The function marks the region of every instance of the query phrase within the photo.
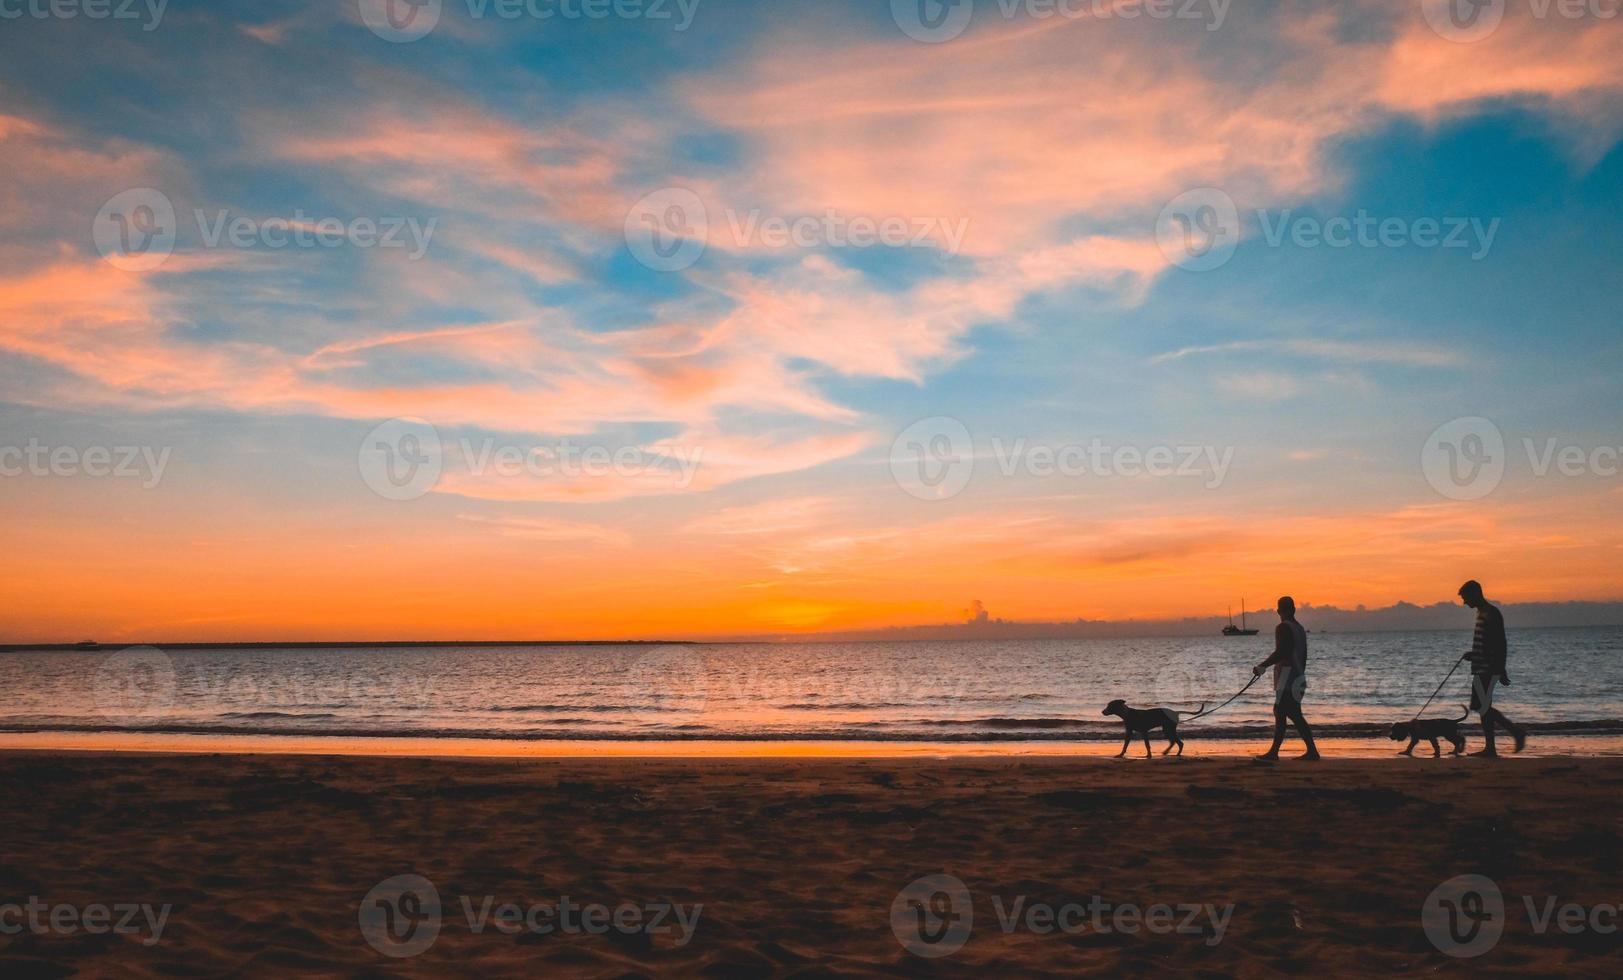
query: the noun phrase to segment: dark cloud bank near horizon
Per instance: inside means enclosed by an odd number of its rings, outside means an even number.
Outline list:
[[[758,636],[750,638],[819,641],[1010,639],[1217,635],[1228,620],[1223,616],[1152,620],[1080,620],[1040,622],[1015,622],[991,617],[978,602],[972,607],[976,614],[965,622],[866,630],[852,630],[793,636]],[[1436,630],[1471,631],[1474,621],[1472,612],[1459,603],[1441,602],[1423,606],[1405,602],[1378,609],[1301,605],[1297,618],[1311,630],[1319,633]],[[1510,630],[1560,627],[1623,626],[1623,600],[1519,603],[1499,603]],[[1271,607],[1249,612],[1248,625],[1267,633],[1277,621]]]

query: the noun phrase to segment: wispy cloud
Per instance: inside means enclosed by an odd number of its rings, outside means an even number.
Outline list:
[[[1464,354],[1440,348],[1384,341],[1352,341],[1286,337],[1277,339],[1233,341],[1219,344],[1192,346],[1156,355],[1148,359],[1148,364],[1157,365],[1193,357],[1245,353],[1264,353],[1283,354],[1325,361],[1367,365],[1384,364],[1426,368],[1459,368],[1470,362]]]

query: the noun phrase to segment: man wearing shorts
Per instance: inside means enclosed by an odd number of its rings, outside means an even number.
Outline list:
[[[1526,732],[1493,706],[1494,688],[1499,684],[1510,685],[1506,666],[1508,646],[1502,612],[1485,598],[1480,584],[1472,579],[1460,587],[1459,594],[1465,604],[1477,612],[1472,650],[1466,656],[1471,665],[1472,691],[1470,707],[1478,712],[1484,731],[1485,747],[1472,755],[1497,757],[1495,742],[1495,725],[1502,726],[1513,736],[1515,752],[1521,752],[1526,742]]]
[[[1300,758],[1314,761],[1320,758],[1311,730],[1302,712],[1301,701],[1306,685],[1307,638],[1305,629],[1295,618],[1296,609],[1293,597],[1285,596],[1278,599],[1277,610],[1281,621],[1275,632],[1276,649],[1272,655],[1254,668],[1254,676],[1259,676],[1269,665],[1274,667],[1275,701],[1274,705],[1275,727],[1272,745],[1259,759],[1276,760],[1285,735],[1287,719],[1293,724],[1308,749]]]

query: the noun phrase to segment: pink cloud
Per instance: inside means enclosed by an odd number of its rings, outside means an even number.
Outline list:
[[[1606,21],[1514,16],[1489,39],[1469,45],[1446,41],[1429,29],[1414,3],[1401,8],[1369,3],[1334,9],[1288,6],[1228,25],[1227,49],[1248,52],[1227,63],[1206,56],[1205,37],[1161,24],[1140,31],[1088,18],[1022,23],[995,20],[948,45],[914,44],[903,38],[852,38],[835,45],[790,33],[758,48],[744,62],[688,81],[684,90],[697,112],[714,124],[749,135],[752,159],[745,192],[791,215],[834,207],[859,215],[969,218],[968,253],[977,256],[1009,255],[1055,242],[1064,221],[1079,214],[1102,220],[1154,212],[1171,197],[1196,185],[1222,185],[1241,203],[1280,204],[1332,188],[1339,180],[1324,156],[1327,143],[1395,113],[1435,114],[1487,96],[1543,99],[1584,118],[1607,115],[1594,96],[1618,91],[1623,35]],[[1389,28],[1365,40],[1349,40],[1345,18]]]
[[[204,405],[259,412],[309,411],[354,420],[404,415],[507,432],[598,435],[659,423],[707,447],[700,488],[822,464],[873,444],[859,413],[826,393],[827,377],[919,380],[966,354],[971,329],[1012,320],[1030,296],[1080,287],[1118,304],[1138,303],[1168,264],[1148,234],[1159,205],[1192,185],[1221,184],[1244,203],[1285,204],[1333,189],[1338,177],[1325,157],[1328,143],[1398,112],[1432,118],[1485,98],[1530,98],[1578,120],[1604,121],[1617,103],[1619,34],[1608,25],[1508,20],[1492,38],[1467,46],[1437,38],[1413,10],[1358,42],[1343,39],[1341,11],[1286,8],[1226,42],[1257,54],[1232,64],[1197,56],[1193,36],[1059,18],[1038,27],[997,24],[945,46],[859,38],[838,46],[785,36],[677,89],[691,113],[740,137],[745,162],[736,173],[695,179],[667,171],[679,113],[619,104],[531,122],[503,118],[418,79],[372,74],[345,101],[248,115],[251,149],[460,220],[440,238],[446,249],[408,267],[367,255],[351,285],[371,322],[300,320],[301,345],[194,339],[179,314],[192,270],[261,258],[177,253],[158,274],[126,274],[84,257],[84,222],[110,194],[134,185],[186,186],[186,170],[158,149],[84,137],[17,115],[0,115],[0,151],[20,166],[0,194],[0,219],[8,230],[81,243],[77,249],[33,250],[0,276],[0,347],[65,369],[90,383],[23,397],[132,405]],[[701,294],[657,309],[654,324],[604,333],[536,300],[534,287],[577,281],[585,264],[619,247],[619,226],[647,176],[696,187],[722,210],[935,221],[969,229],[953,273],[887,289],[817,250],[703,265],[686,274]],[[517,499],[590,498],[656,491],[653,478],[539,489],[461,479],[449,491]],[[1369,355],[1412,364],[1433,356],[1422,350],[1357,351],[1330,346],[1305,353],[1343,363]],[[376,384],[389,370],[427,356],[451,378]],[[434,307],[475,305],[486,323],[419,326]],[[1294,381],[1256,374],[1237,395],[1266,399],[1292,397]],[[722,237],[715,245],[731,259],[747,249]],[[1360,384],[1347,373],[1323,375],[1327,384]],[[760,422],[741,433],[740,412]]]

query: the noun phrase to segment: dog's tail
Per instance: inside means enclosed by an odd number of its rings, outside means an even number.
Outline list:
[[[1179,710],[1175,713],[1181,716],[1186,716],[1199,715],[1203,713],[1207,702],[1203,701],[1195,711],[1185,711]]]
[[[1469,715],[1470,711],[1469,707],[1462,705],[1462,715],[1452,721],[1463,721]]]

